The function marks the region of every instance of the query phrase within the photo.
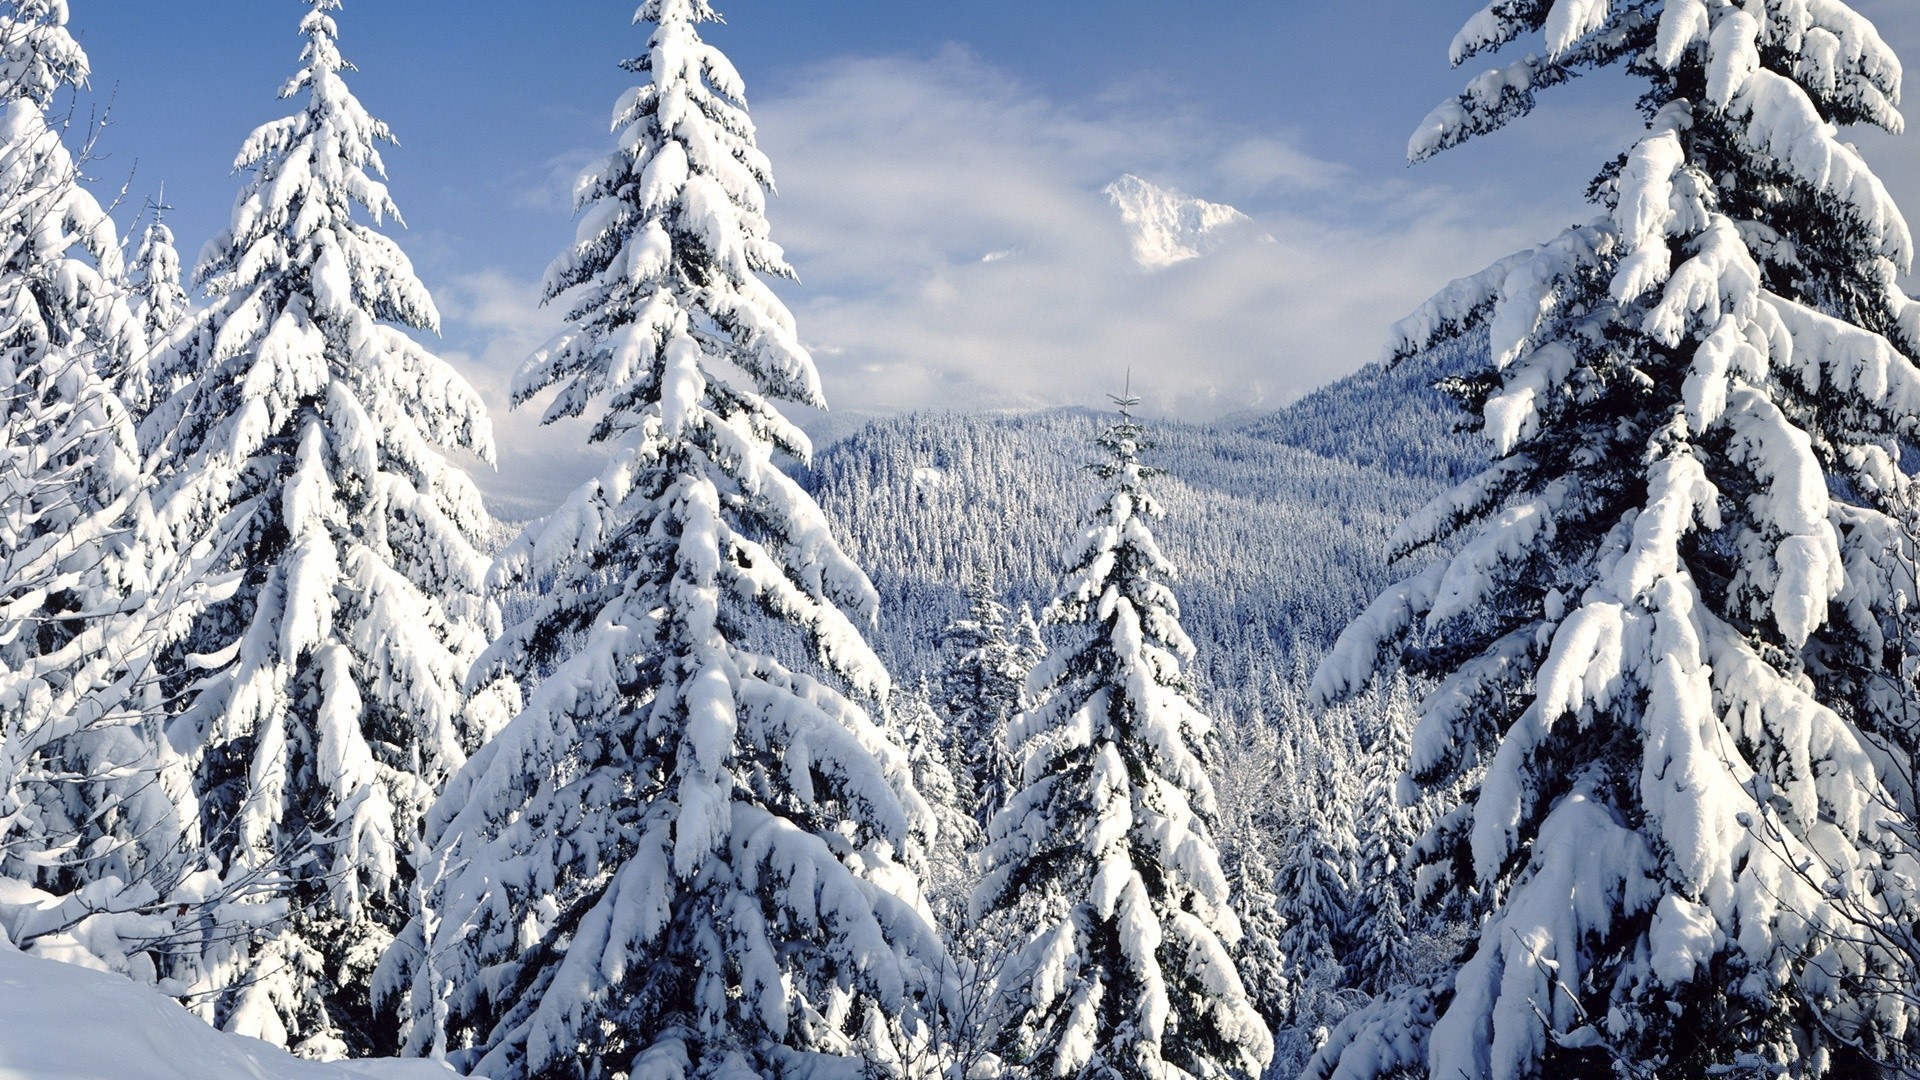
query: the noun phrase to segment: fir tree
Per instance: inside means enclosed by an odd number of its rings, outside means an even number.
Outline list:
[[[1177,1077],[1259,1073],[1273,1049],[1269,1032],[1247,997],[1229,951],[1241,934],[1211,834],[1216,814],[1207,761],[1213,723],[1195,707],[1183,667],[1194,653],[1167,582],[1173,575],[1149,528],[1162,511],[1145,486],[1151,472],[1140,464],[1141,430],[1130,417],[1133,398],[1120,398],[1121,419],[1098,440],[1111,459],[1095,468],[1111,488],[1092,504],[1089,523],[1072,555],[1067,584],[1044,617],[1062,630],[1061,642],[1030,677],[1036,703],[1011,727],[1024,785],[993,818],[976,909],[989,916],[1018,904],[1030,905],[1035,930],[1014,949],[1001,981],[1015,1011],[998,1036],[1001,1057],[1019,1070],[1060,1077]]]
[[[300,109],[253,132],[235,163],[248,173],[227,231],[210,243],[196,273],[209,305],[155,362],[152,386],[182,385],[142,423],[142,441],[170,458],[155,498],[163,529],[219,589],[210,602],[175,618],[169,646],[180,710],[171,722],[172,741],[192,754],[204,841],[229,879],[278,884],[271,902],[227,905],[221,917],[231,940],[216,953],[194,1000],[220,1026],[316,1054],[365,1049],[377,1040],[365,990],[375,960],[405,919],[409,886],[405,847],[438,784],[490,730],[511,691],[494,690],[468,703],[462,681],[498,621],[483,593],[486,563],[476,548],[489,523],[475,487],[444,452],[492,453],[489,424],[477,395],[453,370],[397,328],[436,330],[438,313],[398,245],[353,215],[400,221],[384,184],[379,144],[394,140],[347,89],[331,0],[308,0],[301,71],[280,92]]]
[[[1031,605],[1023,602],[1019,606],[1015,615],[1011,634],[1014,660],[1020,675],[1019,681],[1021,709],[1030,705],[1025,693],[1026,678],[1045,656],[1046,647],[1039,624],[1033,613]]]
[[[1022,686],[1037,657],[1026,656],[1023,644],[1010,634],[1009,614],[984,573],[976,573],[966,588],[968,615],[947,625],[941,639],[951,658],[940,675],[941,700],[948,722],[949,761],[961,785],[960,797],[983,826],[1005,801],[1016,783],[1007,744],[1007,725],[1022,706]]]
[[[1218,818],[1216,833],[1224,873],[1242,925],[1242,937],[1232,951],[1250,999],[1274,1031],[1291,1013],[1293,998],[1287,954],[1281,942],[1286,926],[1277,889],[1288,810],[1300,779],[1281,745],[1279,726],[1306,720],[1295,716],[1257,716],[1245,718],[1224,714],[1220,717],[1222,749],[1214,773]]]
[[[1351,984],[1369,994],[1378,995],[1406,981],[1417,969],[1419,950],[1413,923],[1414,881],[1409,860],[1419,835],[1420,807],[1402,806],[1402,780],[1410,749],[1412,710],[1406,680],[1398,677],[1379,699],[1372,737],[1358,777],[1359,797],[1355,801],[1356,841],[1350,904],[1343,927]]]
[[[1448,980],[1425,1054],[1433,1075],[1562,1075],[1620,1060],[1660,1074],[1823,1072],[1847,1059],[1849,1042],[1888,1055],[1914,1026],[1912,997],[1879,981],[1894,957],[1836,917],[1841,904],[1910,923],[1913,887],[1888,818],[1876,743],[1913,738],[1864,684],[1883,670],[1900,603],[1877,568],[1902,547],[1896,513],[1912,495],[1899,461],[1920,409],[1920,309],[1899,290],[1913,240],[1884,187],[1835,126],[1860,122],[1899,130],[1900,65],[1871,25],[1840,0],[1658,0],[1620,4],[1499,0],[1474,18],[1454,42],[1455,62],[1540,32],[1546,49],[1479,77],[1420,128],[1410,151],[1419,160],[1524,115],[1540,89],[1615,63],[1646,83],[1646,130],[1594,183],[1600,217],[1451,286],[1396,331],[1399,357],[1466,335],[1486,334],[1493,364],[1454,387],[1465,406],[1483,415],[1496,463],[1406,524],[1402,552],[1439,542],[1446,553],[1380,599],[1350,627],[1317,679],[1327,696],[1359,686],[1397,639],[1413,634],[1409,664],[1437,675],[1412,741],[1411,772],[1422,783],[1469,793],[1422,844],[1479,915],[1480,943]],[[1388,1060],[1355,1024],[1321,1062]]]
[[[913,786],[934,812],[934,832],[916,868],[939,925],[952,929],[967,917],[968,900],[975,880],[973,862],[982,840],[981,831],[948,763],[948,748],[941,720],[929,702],[929,688],[924,680],[911,689],[896,688],[889,712],[891,734],[907,753]]]
[[[790,274],[764,218],[770,165],[756,147],[737,72],[696,30],[719,17],[704,0],[646,0],[635,21],[655,23],[646,53],[623,65],[641,79],[615,106],[617,149],[580,179],[578,242],[549,269],[546,298],[566,301],[572,328],[526,363],[514,391],[519,402],[556,387],[548,418],[591,414],[594,436],[614,449],[606,471],[515,542],[498,565],[503,581],[550,581],[537,609],[492,651],[480,671],[553,668],[519,716],[452,781],[431,822],[433,840],[454,871],[432,902],[444,933],[428,943],[417,926],[389,956],[380,987],[407,1000],[415,1051],[427,1046],[435,992],[414,958],[428,954],[454,986],[447,1023],[456,1060],[484,1074],[541,1077],[798,1075],[898,1062],[938,987],[944,956],[902,858],[932,816],[912,787],[907,757],[842,686],[871,701],[887,693],[890,679],[841,605],[870,621],[877,599],[863,572],[841,552],[814,502],[776,465],[776,453],[805,460],[810,446],[773,402],[822,403],[817,374],[786,309],[759,276]],[[816,678],[754,650],[757,642],[807,640],[829,675]]]
[[[1294,995],[1288,1026],[1308,1033],[1324,1025],[1335,1006],[1331,999],[1351,981],[1345,960],[1349,952],[1346,933],[1353,904],[1352,857],[1357,844],[1350,817],[1352,804],[1315,770],[1302,775],[1303,797],[1282,837],[1282,856],[1275,887],[1278,913],[1285,928],[1280,939]]]
[[[67,29],[66,5],[58,0],[13,0],[0,6],[0,358],[0,725],[0,938],[50,956],[110,967],[151,980],[174,974],[173,924],[156,911],[176,899],[185,871],[182,824],[159,738],[140,708],[150,650],[146,607],[159,602],[153,554],[135,540],[142,484],[131,417],[107,381],[141,345],[118,284],[119,250],[112,224],[95,199],[79,186],[78,164],[47,115],[56,95],[79,86],[88,75],[87,57]]]
[[[175,329],[181,326],[189,310],[189,300],[181,282],[181,266],[171,229],[163,221],[168,208],[163,196],[149,205],[154,217],[144,230],[130,270],[131,314],[138,321],[145,344],[122,380],[121,393],[138,416],[179,389],[179,385],[152,386],[148,377],[156,358],[165,350]],[[175,365],[176,383],[182,373]]]

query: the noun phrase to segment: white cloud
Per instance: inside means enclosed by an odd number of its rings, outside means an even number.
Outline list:
[[[1271,135],[1244,138],[1220,152],[1215,169],[1221,185],[1220,197],[1232,199],[1245,199],[1269,194],[1275,189],[1294,192],[1324,192],[1333,186],[1351,179],[1352,169],[1320,160],[1305,152],[1294,139]]]
[[[1555,222],[1538,213],[1469,219],[1450,197],[1398,180],[1385,185],[1357,183],[1351,168],[1314,157],[1288,135],[1229,130],[1189,111],[1140,106],[1151,94],[1081,106],[1052,101],[962,51],[950,50],[928,59],[855,59],[815,71],[791,93],[757,100],[755,118],[782,185],[772,221],[806,284],[786,289],[836,406],[865,410],[1098,403],[1133,369],[1136,385],[1159,411],[1195,419],[1281,403],[1375,358],[1388,325],[1448,279],[1548,233]],[[1233,198],[1276,241],[1240,243],[1158,274],[1133,265],[1125,230],[1100,189],[1126,171],[1214,200]]]
[[[918,408],[1042,407],[1103,402],[1128,374],[1156,412],[1194,419],[1278,405],[1376,358],[1390,324],[1447,282],[1594,212],[1580,198],[1587,177],[1625,144],[1639,124],[1625,81],[1598,76],[1544,98],[1541,114],[1411,171],[1372,172],[1316,156],[1293,133],[1232,127],[1149,91],[1076,103],[1054,100],[956,48],[931,57],[846,58],[755,98],[754,117],[781,186],[769,215],[804,284],[780,284],[820,365],[827,394],[840,415]],[[558,326],[557,313],[537,306],[537,266],[464,274],[441,290],[451,358],[467,369],[494,408],[502,451],[501,475],[487,484],[504,506],[537,507],[601,459],[578,424],[541,428],[537,409],[508,412],[504,401],[511,370]],[[1246,241],[1157,273],[1140,270],[1129,255],[1129,236],[1101,189],[1126,172],[1249,212],[1259,224]],[[1913,189],[1920,143],[1858,136],[1897,195]],[[542,186],[554,198],[559,170],[598,155],[590,149],[555,159]],[[1412,120],[1430,103],[1410,102]]]
[[[521,362],[562,328],[559,312],[540,306],[536,280],[518,280],[493,269],[460,275],[436,288],[435,298],[442,314],[447,339],[439,353],[464,374],[482,396],[494,424],[498,471],[474,473],[497,513],[510,520],[536,516],[557,503],[565,492],[599,468],[606,455],[587,443],[587,424],[577,421],[541,426],[539,402],[519,409],[509,409],[511,379]]]

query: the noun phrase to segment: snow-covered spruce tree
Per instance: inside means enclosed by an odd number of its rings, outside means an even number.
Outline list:
[[[1046,647],[1038,621],[1035,617],[1031,606],[1023,601],[1015,611],[1011,634],[1015,662],[1020,673],[1021,703],[1025,707],[1024,688],[1026,676],[1045,657]]]
[[[438,313],[396,243],[354,217],[356,205],[377,224],[399,215],[384,186],[379,144],[393,139],[346,88],[331,0],[307,0],[301,70],[280,93],[300,109],[253,132],[236,161],[248,174],[227,230],[209,244],[196,272],[209,304],[155,362],[155,386],[185,383],[142,422],[142,442],[167,460],[154,500],[163,531],[220,586],[217,601],[178,614],[168,632],[174,696],[181,704],[169,734],[193,758],[202,840],[229,880],[277,885],[270,901],[224,907],[218,949],[194,1000],[220,1026],[313,1053],[361,1050],[376,1041],[365,990],[376,959],[408,915],[407,844],[438,785],[492,729],[511,691],[494,689],[469,702],[462,681],[499,621],[483,592],[486,562],[475,546],[489,524],[475,487],[444,451],[491,455],[490,427],[477,394],[449,367],[395,326],[435,330]]]
[[[1433,1075],[1557,1075],[1614,1061],[1665,1075],[1820,1073],[1846,1060],[1848,1043],[1887,1055],[1912,1031],[1911,996],[1880,993],[1892,956],[1837,917],[1838,903],[1911,922],[1913,862],[1885,823],[1879,746],[1910,737],[1866,683],[1884,671],[1899,603],[1874,568],[1900,547],[1894,512],[1910,495],[1899,461],[1920,409],[1920,311],[1896,285],[1912,259],[1911,233],[1883,186],[1835,125],[1866,122],[1897,131],[1900,66],[1871,25],[1839,0],[1498,1],[1473,18],[1453,44],[1456,62],[1538,32],[1546,50],[1481,76],[1423,125],[1410,150],[1419,160],[1526,114],[1538,89],[1616,63],[1647,84],[1645,132],[1593,185],[1600,217],[1451,286],[1396,330],[1400,357],[1466,334],[1489,334],[1492,366],[1458,385],[1464,404],[1483,413],[1496,463],[1406,523],[1400,551],[1441,543],[1443,554],[1366,610],[1322,667],[1316,685],[1329,698],[1361,686],[1397,639],[1414,637],[1407,662],[1444,680],[1426,697],[1412,747],[1411,774],[1434,789],[1460,782],[1467,802],[1436,825],[1424,846],[1485,916],[1473,955],[1412,1016],[1441,1011],[1430,1033],[1384,1049],[1351,1024],[1315,1067],[1355,1074],[1420,1051]]]
[[[1088,524],[1071,553],[1066,586],[1042,617],[1060,630],[1056,646],[1029,679],[1035,702],[1010,729],[1024,784],[993,818],[975,909],[988,916],[1020,904],[1030,913],[1031,935],[1015,944],[1000,979],[1013,1013],[997,1038],[1000,1057],[1023,1074],[1064,1077],[1173,1077],[1259,1074],[1273,1050],[1269,1031],[1249,1000],[1229,952],[1241,933],[1211,833],[1216,808],[1206,762],[1214,725],[1195,705],[1182,665],[1193,657],[1168,581],[1175,572],[1159,551],[1148,524],[1163,513],[1145,486],[1152,472],[1139,463],[1143,432],[1129,415],[1136,399],[1120,398],[1121,418],[1098,439],[1110,459],[1094,468],[1109,487],[1090,507]]]
[[[840,551],[815,503],[775,463],[778,452],[804,460],[810,446],[773,401],[822,402],[816,371],[784,306],[759,276],[790,274],[764,216],[770,164],[755,147],[738,74],[695,28],[718,17],[704,0],[646,0],[635,20],[655,24],[646,53],[623,65],[641,79],[615,106],[618,147],[578,183],[579,239],[548,271],[546,297],[566,300],[572,328],[528,361],[515,388],[519,402],[557,386],[548,418],[592,413],[594,437],[615,447],[607,470],[510,546],[496,568],[503,582],[549,580],[539,608],[489,653],[478,673],[556,665],[519,716],[451,782],[430,824],[452,873],[431,903],[445,931],[429,943],[413,928],[388,956],[380,991],[406,995],[415,1051],[428,1045],[435,991],[415,958],[427,955],[452,986],[448,1033],[458,1061],[484,1074],[531,1077],[853,1075],[918,1051],[903,1041],[939,993],[943,952],[903,858],[912,834],[930,827],[932,814],[912,787],[906,755],[851,695],[880,701],[891,680],[841,605],[867,620],[878,600],[865,575]],[[817,679],[754,650],[757,643],[808,640],[826,673]]]
[[[1354,859],[1358,843],[1352,816],[1357,794],[1349,785],[1333,783],[1327,775],[1315,769],[1300,776],[1296,801],[1282,837],[1276,886],[1278,914],[1285,927],[1280,938],[1290,990],[1290,1008],[1280,1026],[1279,1056],[1296,1072],[1322,1030],[1341,1019],[1351,1006],[1345,993],[1359,974],[1348,966],[1351,948],[1346,934],[1354,900]]]
[[[983,827],[1011,793],[1015,781],[1006,739],[1007,726],[1022,707],[1022,685],[1033,663],[1013,635],[1008,610],[998,597],[989,578],[982,571],[969,580],[966,590],[968,615],[947,625],[941,640],[950,657],[939,678],[941,702],[948,720],[949,761],[961,786],[961,797]]]
[[[915,836],[906,853],[906,863],[916,874],[946,948],[948,1009],[936,1018],[929,1038],[902,1070],[910,1075],[940,1074],[949,1077],[976,1075],[993,1060],[988,1035],[1004,1012],[994,990],[1009,920],[974,921],[971,917],[971,897],[978,880],[978,859],[984,836],[950,764],[948,726],[931,703],[931,687],[924,678],[911,689],[895,688],[888,717],[889,728],[907,751],[914,786],[934,814],[933,836]]]
[[[78,163],[47,115],[57,95],[87,78],[87,58],[67,29],[65,4],[56,0],[13,0],[0,5],[0,375],[0,939],[36,952],[153,979],[171,974],[169,939],[175,927],[155,909],[174,900],[185,869],[180,814],[163,777],[162,740],[138,707],[149,637],[143,609],[152,598],[153,562],[133,537],[142,480],[131,419],[106,380],[141,344],[118,285],[119,251],[111,221],[79,184]]]
[[[130,309],[143,335],[144,346],[129,365],[119,391],[138,417],[179,389],[178,385],[152,385],[148,378],[158,356],[165,352],[173,332],[183,324],[189,311],[189,298],[181,283],[181,266],[172,231],[164,222],[164,197],[149,204],[154,217],[144,230],[129,272]],[[169,367],[177,381],[185,375],[175,364]]]
[[[1346,943],[1346,965],[1352,985],[1369,994],[1380,995],[1408,980],[1420,962],[1422,949],[1414,919],[1415,883],[1409,860],[1421,832],[1425,806],[1403,806],[1402,778],[1410,755],[1412,711],[1409,688],[1404,677],[1396,677],[1378,701],[1367,752],[1358,777],[1359,798],[1352,803],[1356,836],[1349,903],[1342,935]]]
[[[1231,949],[1250,1000],[1274,1030],[1288,1016],[1292,1000],[1287,959],[1281,940],[1286,925],[1276,892],[1287,811],[1300,780],[1286,759],[1279,728],[1295,717],[1223,714],[1219,717],[1221,750],[1212,773],[1217,803],[1217,827],[1212,831],[1220,851],[1222,869],[1241,924],[1241,940]]]
[[[892,737],[906,750],[913,786],[933,812],[935,829],[916,869],[925,895],[935,913],[937,925],[954,928],[966,917],[974,881],[973,859],[982,842],[981,829],[963,798],[949,761],[944,724],[930,702],[931,689],[924,680],[912,688],[895,688],[888,715]]]

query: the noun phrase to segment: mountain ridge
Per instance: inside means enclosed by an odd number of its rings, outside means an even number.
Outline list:
[[[1355,613],[1393,580],[1386,541],[1404,518],[1476,466],[1476,436],[1460,429],[1461,414],[1429,384],[1457,364],[1458,357],[1436,355],[1389,368],[1373,366],[1261,417],[1217,425],[1148,420],[1146,462],[1166,471],[1157,494],[1169,513],[1155,534],[1179,570],[1184,624],[1198,646],[1196,677],[1207,698],[1246,717],[1272,713]],[[1112,416],[1077,407],[1022,413],[916,413],[880,419],[821,451],[799,477],[828,515],[850,555],[867,570],[883,600],[874,644],[903,683],[938,670],[941,630],[964,610],[962,587],[977,572],[985,572],[1010,603],[1042,607],[1058,584],[1059,564],[1097,487],[1082,466],[1096,457],[1092,439]]]
[[[1207,255],[1234,237],[1250,233],[1256,224],[1250,216],[1231,206],[1193,197],[1175,190],[1158,186],[1130,172],[1102,189],[1128,229],[1136,264],[1151,270],[1163,269]]]

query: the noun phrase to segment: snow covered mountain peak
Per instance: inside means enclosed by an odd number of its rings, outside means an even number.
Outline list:
[[[1103,189],[1130,230],[1135,261],[1150,269],[1162,269],[1203,255],[1217,248],[1228,236],[1253,223],[1251,217],[1230,206],[1209,202],[1153,184],[1129,173]]]

